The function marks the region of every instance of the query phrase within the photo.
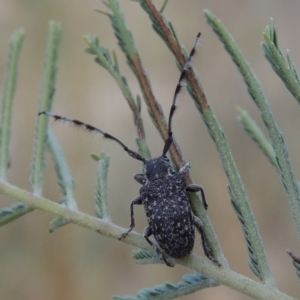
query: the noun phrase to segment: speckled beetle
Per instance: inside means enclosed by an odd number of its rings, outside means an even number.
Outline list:
[[[147,216],[148,224],[144,231],[144,236],[146,240],[152,247],[163,261],[169,266],[173,266],[166,258],[163,252],[174,258],[181,258],[186,256],[191,253],[194,245],[195,233],[194,226],[198,230],[201,236],[203,249],[205,254],[211,261],[220,266],[220,263],[212,256],[206,241],[201,220],[197,217],[193,215],[186,192],[201,192],[204,206],[207,210],[207,205],[202,187],[195,184],[185,186],[182,178],[189,170],[191,164],[187,163],[177,172],[173,169],[166,155],[170,148],[173,142],[172,121],[173,116],[176,109],[176,103],[179,93],[182,88],[185,75],[191,64],[191,60],[195,52],[196,46],[200,37],[200,33],[198,33],[196,40],[182,71],[177,85],[175,91],[172,105],[170,111],[168,125],[168,138],[165,142],[162,155],[156,158],[146,160],[138,153],[129,149],[120,140],[109,134],[95,127],[77,120],[67,118],[52,114],[48,112],[40,112],[39,115],[43,114],[52,117],[56,120],[67,121],[84,128],[90,131],[99,133],[106,138],[113,140],[120,145],[132,157],[144,163],[144,173],[135,175],[134,179],[141,184],[140,195],[136,197],[131,201],[130,210],[131,214],[130,217],[131,221],[129,229],[121,235],[120,240],[126,237],[135,226],[134,215],[134,205],[139,205],[143,204]],[[148,238],[153,235],[158,244],[158,246]]]

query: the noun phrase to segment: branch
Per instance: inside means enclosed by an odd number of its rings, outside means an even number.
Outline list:
[[[249,92],[254,102],[260,111],[262,119],[265,124],[267,130],[274,150],[275,151],[277,163],[280,170],[280,175],[281,181],[286,191],[295,226],[300,240],[300,190],[294,175],[287,148],[283,136],[278,127],[275,121],[270,107],[257,77],[249,65],[248,61],[243,56],[238,46],[221,21],[216,18],[212,13],[207,10],[205,14],[208,22],[223,43],[227,51],[228,51],[243,77]],[[267,36],[265,32],[264,34],[265,38]]]
[[[72,223],[97,232],[105,236],[118,239],[126,229],[109,222],[90,216],[84,213],[67,208],[51,201],[43,197],[29,192],[14,186],[3,180],[0,180],[0,193],[1,193],[25,203],[29,206],[47,213],[51,215],[65,219]],[[272,288],[264,286],[235,272],[223,267],[217,267],[205,258],[202,258],[192,253],[190,256],[175,261],[179,264],[185,266],[217,281],[217,282],[256,299],[292,300],[293,298],[286,295]],[[141,234],[132,231],[122,242],[150,251],[154,253],[154,251]]]

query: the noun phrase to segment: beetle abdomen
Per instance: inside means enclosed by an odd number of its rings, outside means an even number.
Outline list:
[[[141,188],[142,201],[144,206],[150,228],[158,244],[166,253],[172,257],[177,258],[183,257],[189,254],[193,250],[195,236],[191,209],[189,204],[184,185],[181,178],[175,174],[166,178],[161,178],[151,182],[149,182]]]

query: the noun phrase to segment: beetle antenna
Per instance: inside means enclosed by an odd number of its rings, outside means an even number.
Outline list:
[[[178,97],[183,86],[183,82],[186,76],[186,73],[191,66],[191,61],[196,51],[196,49],[201,33],[199,32],[196,37],[193,47],[184,65],[179,78],[175,91],[172,104],[170,111],[168,123],[168,137],[165,143],[163,150],[163,155],[167,155],[166,154],[169,150],[173,142],[172,121],[175,111],[177,107],[176,105],[178,98]]]
[[[66,117],[64,117],[50,113],[50,112],[43,111],[38,113],[38,115],[45,115],[54,118],[55,121],[60,121],[67,122],[71,123],[77,127],[85,129],[90,132],[94,132],[100,134],[105,138],[110,139],[114,141],[120,145],[129,155],[135,159],[145,162],[145,159],[138,153],[130,149],[118,139],[108,133],[104,132],[101,130],[93,126],[75,119],[71,119]]]

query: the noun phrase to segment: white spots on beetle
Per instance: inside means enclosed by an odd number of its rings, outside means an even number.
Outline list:
[[[153,174],[155,181],[149,181],[149,185],[141,190],[141,194],[147,215],[149,225],[152,231],[152,233],[157,242],[156,247],[158,249],[160,248],[172,257],[182,257],[188,255],[192,250],[194,243],[194,230],[191,224],[191,218],[189,217],[191,211],[182,180],[171,174],[173,172],[170,170],[168,176],[165,173],[165,177],[161,177],[161,173],[157,178],[155,171]]]
[[[187,247],[189,244],[189,240],[190,239],[186,238],[185,239],[184,247]]]
[[[167,245],[164,245],[165,248],[169,250],[169,248],[170,250],[169,245],[165,244]]]

